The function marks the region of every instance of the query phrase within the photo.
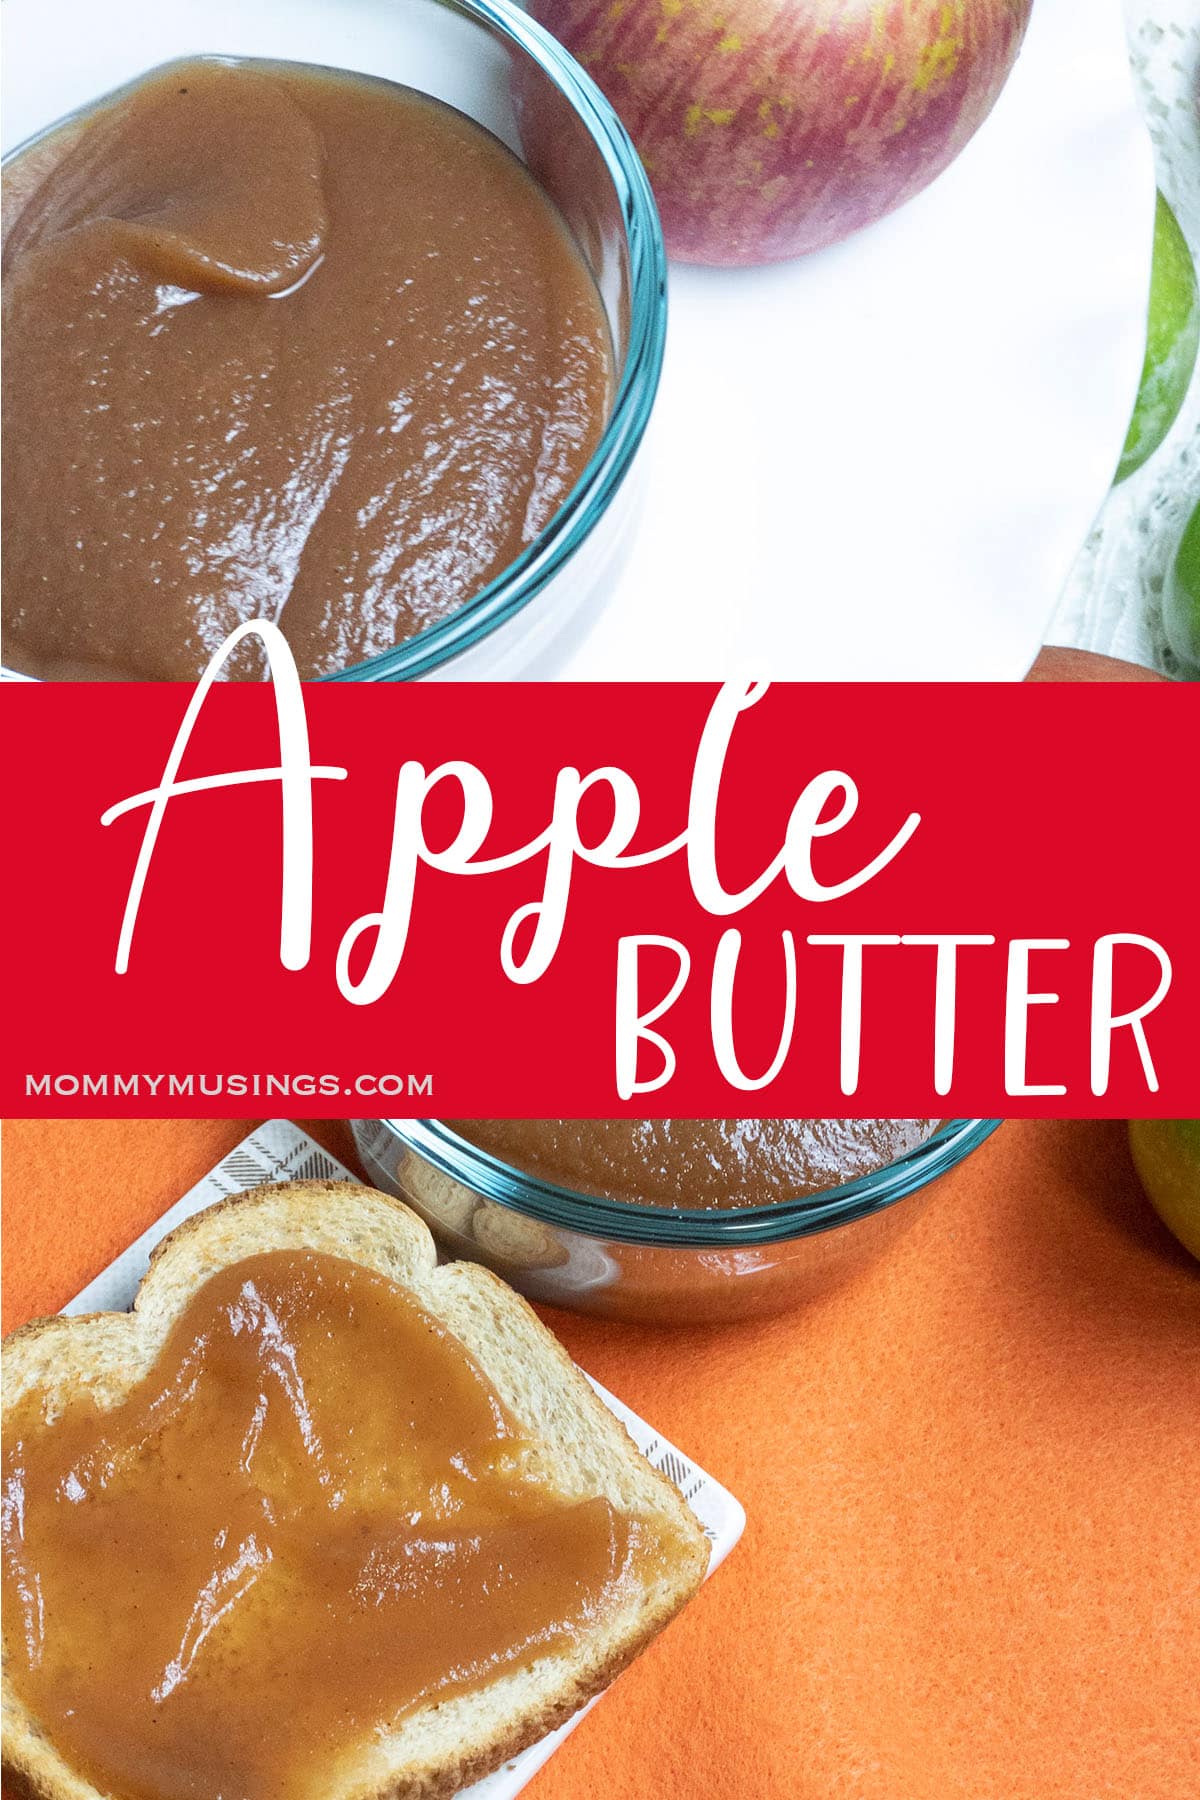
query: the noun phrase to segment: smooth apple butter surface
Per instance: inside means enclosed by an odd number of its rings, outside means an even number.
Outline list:
[[[592,1120],[449,1120],[449,1127],[495,1157],[538,1179],[615,1201],[691,1209],[721,1209],[770,1205],[810,1195],[881,1168],[932,1136],[939,1122],[918,1120],[749,1119],[659,1120],[600,1119]]]
[[[438,1321],[386,1278],[327,1254],[281,1251],[251,1257],[214,1276],[189,1302],[146,1377],[109,1411],[81,1398],[51,1420],[35,1395],[9,1432],[4,1459],[4,1633],[11,1681],[63,1758],[102,1791],[127,1800],[324,1800],[341,1757],[421,1704],[461,1693],[564,1644],[664,1551],[655,1526],[624,1517],[603,1500],[570,1501],[524,1470],[528,1443],[472,1357]]]
[[[505,569],[549,522],[596,447],[610,402],[611,350],[601,298],[560,216],[515,156],[475,122],[424,95],[388,83],[296,66],[205,61],[170,66],[23,153],[5,172],[4,596],[6,664],[42,678],[195,678],[237,623],[261,616],[281,624],[305,677],[335,672],[386,650],[445,616]],[[261,675],[262,660],[248,649],[234,675]]]

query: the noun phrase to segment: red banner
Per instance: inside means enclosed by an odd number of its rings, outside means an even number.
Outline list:
[[[1192,1115],[1200,1102],[1194,795],[1197,731],[1195,690],[1151,685],[1054,687],[417,685],[288,687],[11,687],[0,715],[9,800],[8,1002],[0,1098],[6,1115],[260,1114],[295,1107],[332,1114],[951,1114]]]

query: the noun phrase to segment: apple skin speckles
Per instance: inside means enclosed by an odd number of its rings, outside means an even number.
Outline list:
[[[599,0],[531,0],[530,9],[572,52],[604,90],[631,133],[653,183],[669,252],[678,260],[727,266],[783,260],[825,247],[882,217],[922,190],[958,155],[988,115],[1019,53],[1034,0]]]

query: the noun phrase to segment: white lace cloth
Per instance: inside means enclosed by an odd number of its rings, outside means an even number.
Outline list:
[[[1161,620],[1162,584],[1187,518],[1200,496],[1200,369],[1168,438],[1144,467],[1111,493],[1073,568],[1048,634],[1048,642],[1090,649],[1177,674],[1163,638]],[[1153,141],[1159,185],[1175,211],[1194,256],[1200,259],[1200,0],[1125,0],[1127,30],[1138,97]]]

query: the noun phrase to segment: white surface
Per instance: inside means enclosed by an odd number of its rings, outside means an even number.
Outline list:
[[[1166,440],[1145,466],[1110,494],[1073,568],[1050,630],[1051,641],[1094,650],[1178,674],[1161,630],[1163,584],[1190,513],[1200,499],[1200,365],[1182,409]],[[1152,141],[1159,184],[1174,209],[1194,257],[1200,262],[1200,4],[1195,0],[1126,0],[1126,22],[1138,96]]]
[[[271,1120],[254,1131],[62,1309],[67,1314],[129,1309],[154,1248],[167,1234],[187,1218],[230,1195],[268,1182],[286,1179],[356,1179],[350,1171],[289,1120]],[[597,1393],[624,1425],[644,1455],[677,1486],[703,1526],[710,1543],[709,1575],[723,1561],[743,1533],[746,1515],[736,1499],[597,1382],[591,1382]],[[513,1800],[588,1710],[595,1700],[562,1727],[487,1778],[463,1792],[473,1800]]]
[[[674,269],[667,367],[651,435],[645,515],[619,586],[561,672],[572,676],[724,678],[744,671],[799,678],[1012,678],[1024,673],[1107,487],[1127,424],[1142,356],[1153,204],[1151,152],[1133,101],[1118,0],[1036,0],[1026,47],[994,113],[958,162],[910,206],[834,250],[775,269],[729,273]],[[400,74],[387,50],[404,16],[404,0],[105,0],[5,0],[5,142],[10,145],[68,109],[168,57],[200,49],[317,58]]]
[[[630,568],[572,673],[718,677],[765,672],[776,678],[1015,678],[1024,673],[1117,464],[1142,362],[1153,208],[1150,147],[1136,115],[1117,0],[1036,0],[1026,46],[993,114],[960,159],[911,205],[833,250],[777,269],[731,273],[673,269],[667,365],[650,456],[648,518]]]

